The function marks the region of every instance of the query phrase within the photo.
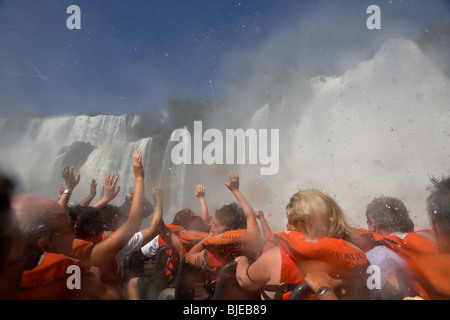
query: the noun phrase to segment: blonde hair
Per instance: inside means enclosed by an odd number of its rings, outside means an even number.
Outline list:
[[[348,238],[353,234],[353,230],[348,224],[342,210],[333,198],[323,192],[313,189],[300,190],[291,197],[290,201],[286,207],[286,212],[289,224],[293,226],[295,230],[303,232],[307,236],[313,238],[320,238],[326,236],[332,238]]]

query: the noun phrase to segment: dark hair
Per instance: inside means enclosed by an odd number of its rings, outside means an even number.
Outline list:
[[[450,235],[450,177],[446,178],[444,177],[439,181],[435,178],[430,178],[432,184],[431,193],[427,198],[427,207],[428,215],[432,225],[438,224],[442,231]]]
[[[205,232],[209,232],[210,227],[206,224],[204,220],[199,216],[193,216],[189,218],[188,223],[188,230],[193,230]]]
[[[366,213],[367,220],[373,219],[378,232],[386,234],[397,232],[410,232],[414,231],[414,224],[409,215],[406,207],[402,201],[396,198],[388,197],[380,197],[375,199],[367,206]]]
[[[184,228],[185,229],[189,229],[189,221],[194,215],[194,214],[193,210],[189,208],[186,208],[181,210],[176,213],[173,222],[173,224],[178,225]]]
[[[241,229],[247,229],[247,222],[246,217],[242,208],[238,204],[234,202],[234,203],[229,204],[222,207],[216,211],[215,215],[223,227],[223,232],[227,231]]]
[[[112,231],[116,230],[126,221],[128,217],[128,213],[129,209],[125,210],[121,207],[108,204],[101,208],[99,213],[104,225],[105,230]]]
[[[74,224],[75,228],[75,238],[85,239],[91,235],[92,230],[94,230],[96,234],[99,234],[106,230],[102,219],[99,213],[99,210],[93,207],[89,206],[76,205],[68,208],[68,212]]]

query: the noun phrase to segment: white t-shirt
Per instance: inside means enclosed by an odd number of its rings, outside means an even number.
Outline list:
[[[158,238],[160,237],[156,236],[155,238],[146,244],[147,245],[142,246],[141,250],[144,255],[148,257],[150,257],[154,256],[157,252],[158,248],[160,247]]]
[[[387,276],[393,272],[398,269],[403,269],[407,266],[405,260],[396,253],[390,249],[383,246],[377,246],[367,252],[366,251],[366,256],[369,261],[371,265],[375,265],[379,267],[381,273],[380,282],[382,288],[385,285]]]
[[[119,268],[121,266],[125,257],[133,253],[138,250],[142,246],[143,240],[143,236],[141,232],[136,232],[133,236],[115,257],[117,265]]]

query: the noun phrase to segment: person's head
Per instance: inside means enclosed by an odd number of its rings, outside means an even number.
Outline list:
[[[99,210],[99,215],[104,225],[104,230],[113,231],[117,230],[120,226],[124,224],[128,218],[129,208],[121,207],[113,205],[108,204]]]
[[[215,234],[220,234],[227,231],[242,229],[247,229],[247,223],[245,215],[243,209],[236,203],[232,203],[222,207],[216,211],[210,222],[211,228],[211,232]]]
[[[177,212],[174,217],[173,224],[181,227],[184,229],[189,229],[189,222],[192,217],[196,215],[195,214],[193,210],[189,208],[185,208]]]
[[[94,207],[88,206],[77,205],[69,207],[68,211],[74,225],[74,234],[76,238],[81,239],[88,241],[97,242],[101,240],[101,236],[102,232],[106,230],[104,222],[101,215],[99,214],[99,210]]]
[[[25,236],[26,240],[36,244],[44,251],[52,253],[58,253],[70,256],[72,255],[72,246],[74,237],[73,230],[73,224],[66,210],[55,201],[25,196],[20,196],[13,199],[12,206],[16,213],[21,230]]]
[[[209,231],[209,227],[205,222],[200,216],[193,216],[189,219],[188,224],[188,228],[186,229],[200,231],[204,232],[208,232]]]
[[[409,215],[407,208],[401,200],[391,197],[380,197],[375,199],[370,203],[368,205],[366,209],[366,216],[369,231],[384,234],[390,234],[396,232],[410,232],[414,231],[414,224]]]
[[[289,202],[286,207],[286,212],[288,220],[288,224],[297,231],[304,233],[307,236],[314,239],[323,237],[340,238],[345,238],[348,234],[350,230],[342,210],[333,198],[323,192],[313,189],[300,190],[291,197]]]
[[[435,234],[437,245],[441,253],[446,254],[450,253],[450,177],[442,178],[439,182],[436,178],[431,178],[432,186],[431,192],[427,199],[427,213]]]
[[[11,200],[13,189],[13,184],[9,179],[0,175],[0,283],[2,284],[0,288],[0,300],[7,299],[12,299],[16,298],[18,292],[25,260],[25,239],[19,228],[16,216],[11,208]]]

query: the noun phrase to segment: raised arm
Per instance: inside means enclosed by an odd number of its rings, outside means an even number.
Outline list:
[[[228,175],[229,181],[223,180],[228,189],[232,192],[239,204],[242,208],[246,217],[247,221],[247,230],[255,232],[259,235],[260,233],[257,221],[254,212],[253,208],[243,195],[239,189],[239,177],[234,171],[230,171]]]
[[[254,213],[256,217],[260,221],[263,233],[264,239],[268,239],[267,238],[272,232],[268,223],[262,210],[255,210]]]
[[[60,197],[57,202],[62,206],[65,208],[67,208],[72,193],[77,184],[79,183],[80,179],[80,175],[79,173],[76,179],[74,175],[74,170],[73,165],[69,170],[69,166],[65,166],[62,170],[61,174],[65,182],[65,188],[61,194]]]
[[[115,198],[120,191],[120,186],[116,186],[119,177],[114,175],[115,174],[108,174],[106,178],[105,179],[104,194],[102,198],[92,206],[100,210],[104,207],[111,201]]]
[[[156,236],[157,236],[161,229],[162,224],[163,208],[163,190],[158,187],[153,187],[152,192],[154,203],[154,214],[149,228],[140,231],[143,236],[143,245],[147,244],[150,241]]]
[[[80,205],[87,206],[90,204],[95,197],[96,196],[96,192],[97,184],[95,179],[92,179],[91,181],[90,188],[90,192],[88,196],[80,203]]]
[[[209,224],[210,218],[208,209],[205,198],[205,186],[198,184],[197,186],[196,184],[195,194],[198,199],[199,199],[201,207],[201,216],[205,223],[208,224]]]
[[[107,239],[94,246],[91,257],[93,265],[99,267],[103,274],[110,274],[114,271],[113,267],[113,262],[116,255],[139,229],[142,222],[144,202],[144,178],[145,176],[142,164],[142,154],[140,150],[136,150],[133,155],[133,170],[135,177],[134,195],[127,221],[110,237]]]

